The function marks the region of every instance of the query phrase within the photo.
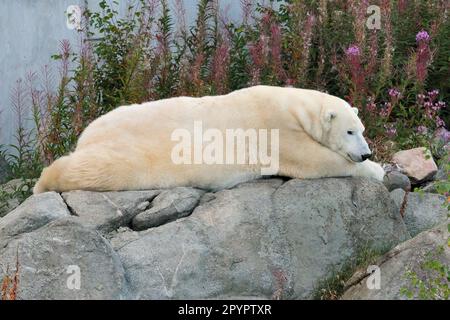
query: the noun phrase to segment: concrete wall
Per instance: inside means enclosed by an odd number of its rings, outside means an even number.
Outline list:
[[[0,143],[12,143],[16,122],[10,101],[10,94],[17,80],[26,76],[27,72],[38,71],[51,62],[50,55],[57,53],[59,41],[63,39],[73,40],[76,32],[66,27],[66,18],[64,14],[67,7],[72,4],[82,4],[84,0],[0,0],[0,128]]]
[[[46,65],[53,66],[53,71],[56,77],[58,73],[55,64],[51,62],[50,56],[58,51],[59,42],[63,39],[68,39],[76,46],[76,31],[67,28],[65,11],[69,5],[86,5],[91,9],[98,8],[98,1],[90,0],[0,0],[0,144],[12,144],[17,122],[10,101],[10,95],[18,78],[24,78],[28,72],[39,72]],[[221,8],[228,8],[227,13],[234,20],[240,18],[240,0],[219,0]],[[198,0],[184,0],[187,17],[187,23],[192,22],[195,16]],[[128,0],[120,0],[120,6],[123,11],[127,4]]]

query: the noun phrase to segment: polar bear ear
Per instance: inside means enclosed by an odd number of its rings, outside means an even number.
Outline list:
[[[352,109],[357,116],[359,111],[356,107],[352,107]]]

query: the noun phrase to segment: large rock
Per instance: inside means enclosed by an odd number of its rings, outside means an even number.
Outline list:
[[[127,232],[119,234],[120,239],[113,239],[125,269],[133,297],[137,299],[227,298],[231,297],[262,298],[311,298],[319,280],[329,276],[332,269],[340,266],[356,255],[360,248],[367,247],[374,249],[387,248],[410,237],[403,222],[383,185],[372,181],[360,179],[327,179],[307,181],[292,180],[282,185],[282,181],[273,179],[243,184],[234,189],[217,192],[214,198],[198,206],[190,216],[140,233],[138,238],[135,232],[127,237]]]
[[[425,148],[421,147],[412,149],[400,151],[394,154],[392,160],[394,163],[401,167],[407,176],[411,179],[414,184],[418,184],[432,179],[436,173],[438,169],[436,164],[433,159],[431,153]]]
[[[436,290],[436,284],[431,284],[435,280],[448,290],[449,280],[446,276],[440,275],[431,268],[440,266],[447,267],[450,265],[450,250],[447,244],[448,238],[447,224],[445,223],[431,230],[425,231],[421,233],[414,238],[397,246],[377,261],[376,264],[379,268],[380,282],[379,290],[373,286],[367,285],[370,274],[363,270],[358,270],[348,282],[348,288],[341,298],[343,299],[384,300],[413,298],[418,299],[430,298],[439,299],[444,299],[444,296],[434,295],[431,290],[425,290],[426,297],[419,296],[419,290],[412,284],[416,280],[420,280],[428,287],[432,286]]]
[[[242,184],[232,189],[209,193],[189,188],[166,190],[154,199],[158,191],[120,192],[114,193],[72,192],[63,194],[65,201],[56,193],[46,193],[31,198],[0,221],[6,236],[1,231],[0,262],[6,262],[12,271],[17,260],[19,264],[19,298],[30,299],[82,299],[93,298],[97,299],[232,298],[312,298],[322,280],[331,276],[335,270],[356,259],[360,250],[387,250],[410,237],[396,206],[386,188],[379,182],[361,178],[331,178],[314,180],[297,180],[265,179]],[[136,231],[132,219],[153,208],[159,208],[154,213],[170,214],[170,219],[143,231]],[[81,272],[81,289],[76,291],[67,288],[67,267],[77,265]],[[27,212],[31,217],[26,217],[20,212]]]
[[[70,216],[70,213],[60,195],[54,192],[49,192],[32,196],[25,201],[22,205],[18,207],[0,220],[0,248],[5,245],[10,238],[21,234],[31,232],[44,226],[54,220]]]
[[[42,228],[31,233],[26,233],[9,243],[7,247],[0,250],[0,259],[1,267],[0,277],[6,276],[6,270],[8,270],[8,276],[12,277],[17,265],[19,277],[17,295],[16,299],[118,299],[127,298],[127,289],[124,271],[120,261],[108,242],[101,237],[99,233],[84,227],[72,219],[68,218],[53,222]],[[79,287],[75,278],[79,275]]]
[[[444,205],[446,198],[437,194],[421,193],[413,193],[411,192],[406,194],[404,190],[398,189],[391,192],[391,196],[399,209],[403,215],[407,228],[411,235],[414,236],[423,231],[430,229],[435,226],[448,220],[448,211]]]
[[[77,216],[82,224],[105,233],[109,232],[129,223],[133,218],[136,215],[147,208],[151,202],[160,192],[159,190],[150,190],[148,191],[135,191],[113,192],[105,192],[73,191],[61,194],[62,195],[73,214]]]

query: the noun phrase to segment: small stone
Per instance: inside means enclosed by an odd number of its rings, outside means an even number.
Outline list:
[[[387,189],[390,191],[400,188],[406,191],[410,191],[411,189],[411,184],[409,178],[405,175],[400,172],[396,171],[393,171],[386,174],[383,182]]]
[[[398,164],[402,169],[405,174],[410,178],[413,184],[419,184],[423,182],[428,181],[432,179],[436,173],[438,169],[436,164],[433,159],[431,154],[426,148],[421,147],[412,149],[400,151],[394,154],[392,159],[394,163]]]

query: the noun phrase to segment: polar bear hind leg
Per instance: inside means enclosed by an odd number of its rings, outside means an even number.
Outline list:
[[[96,148],[92,149],[80,150],[56,160],[48,167],[44,169],[40,177],[33,190],[34,194],[50,191],[64,192],[71,190],[94,190],[98,191],[119,190],[128,184],[133,177],[126,159],[117,152],[106,149]]]
[[[44,168],[39,179],[35,185],[33,189],[33,193],[36,194],[42,193],[48,191],[56,191],[60,181],[63,177],[63,173],[68,167],[71,160],[70,155],[64,156],[54,161],[48,168]]]

